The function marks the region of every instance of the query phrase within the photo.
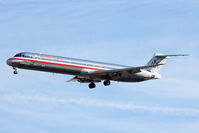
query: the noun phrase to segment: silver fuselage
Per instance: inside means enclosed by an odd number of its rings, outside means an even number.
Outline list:
[[[96,71],[100,71],[117,69],[121,69],[130,67],[131,66],[126,66],[113,64],[86,60],[70,58],[65,57],[55,56],[43,54],[34,53],[26,52],[22,52],[24,53],[20,53],[13,57],[7,60],[7,64],[13,67],[14,68],[19,68],[33,70],[49,72],[73,75],[81,77],[87,77],[88,72]],[[130,82],[138,82],[151,79],[156,79],[156,75],[152,73],[145,70],[142,70],[141,72],[128,76],[124,74],[119,77],[115,77],[113,80],[117,81]],[[103,80],[105,80],[101,77],[95,77],[91,75],[90,74],[88,78]]]

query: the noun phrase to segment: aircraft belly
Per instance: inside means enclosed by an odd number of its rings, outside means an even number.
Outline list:
[[[130,75],[123,75],[120,77],[118,77],[112,80],[124,82],[139,82],[143,81],[148,80],[148,79],[142,76],[140,76],[136,74],[132,74]]]
[[[128,82],[138,82],[145,81],[145,79],[133,77],[134,78],[131,77],[127,78],[123,77],[121,78],[115,79],[114,81]]]

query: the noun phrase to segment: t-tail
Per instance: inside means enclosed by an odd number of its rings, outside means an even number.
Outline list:
[[[161,68],[166,62],[169,57],[176,56],[189,56],[187,54],[183,54],[171,55],[165,55],[157,53],[155,53],[151,60],[146,64],[147,66],[154,65],[159,65],[155,67],[148,68],[145,70],[155,73],[159,73]]]

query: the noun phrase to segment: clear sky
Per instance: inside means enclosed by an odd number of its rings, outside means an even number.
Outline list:
[[[1,83],[0,90],[0,132],[3,133],[67,133],[108,133],[174,133],[178,132],[183,133],[199,133],[199,68],[199,0],[83,0],[75,0],[71,1],[65,0],[0,0],[0,78]],[[145,65],[155,52],[167,54],[189,53],[191,57],[175,57],[170,59],[161,71],[162,79],[140,83],[122,83],[112,82],[111,87],[104,87],[101,83],[97,84],[97,88],[92,90],[88,89],[88,84],[72,83],[65,82],[73,76],[23,70],[18,70],[19,75],[13,75],[13,71],[11,67],[7,66],[6,59],[22,51],[35,52],[107,62],[119,64],[136,66]]]

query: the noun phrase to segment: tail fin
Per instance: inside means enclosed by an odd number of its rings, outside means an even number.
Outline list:
[[[152,65],[154,65],[163,64],[155,67],[145,69],[149,71],[151,72],[158,73],[159,73],[162,66],[163,65],[164,65],[168,58],[172,56],[189,56],[185,54],[171,55],[166,55],[155,53],[151,60],[146,64],[147,66]]]

